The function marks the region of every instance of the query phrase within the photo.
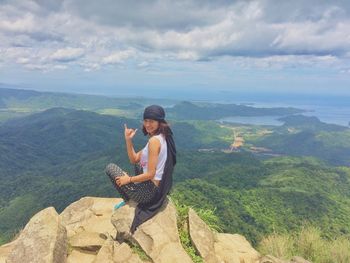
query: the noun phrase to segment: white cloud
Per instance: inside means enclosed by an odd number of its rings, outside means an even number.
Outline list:
[[[34,18],[32,14],[26,14],[22,17],[10,20],[2,19],[0,22],[0,30],[7,32],[19,33],[28,32],[32,32],[35,28],[35,23]]]
[[[121,65],[131,59],[135,60],[134,66],[139,67],[146,60],[148,64],[163,60],[209,61],[230,57],[234,62],[239,61],[247,67],[259,65],[266,67],[273,66],[282,67],[303,61],[304,65],[315,66],[326,66],[330,59],[332,64],[344,68],[344,64],[348,63],[350,50],[350,4],[340,1],[275,1],[268,0],[252,1],[209,1],[190,0],[170,1],[102,0],[98,2],[90,0],[42,1],[23,1],[17,0],[0,2],[0,49],[5,50],[3,60],[37,69],[50,67],[54,69],[58,67],[66,68],[72,65],[78,65],[89,71],[102,69],[105,65],[116,64]]]
[[[84,52],[85,51],[81,48],[70,48],[70,47],[68,48],[60,49],[54,52],[50,57],[51,60],[62,62],[68,62],[76,60],[83,56]]]
[[[114,53],[107,56],[102,59],[102,63],[105,64],[115,64],[123,62],[129,58],[135,55],[135,51],[131,50],[124,50],[122,51],[114,52]]]

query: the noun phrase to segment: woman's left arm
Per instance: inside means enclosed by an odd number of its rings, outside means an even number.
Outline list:
[[[134,176],[131,177],[125,173],[124,172],[124,176],[118,177],[116,179],[116,183],[120,186],[133,182],[141,182],[153,179],[155,175],[156,171],[157,164],[161,146],[160,142],[157,138],[153,137],[149,139],[148,150],[148,161],[147,172]]]

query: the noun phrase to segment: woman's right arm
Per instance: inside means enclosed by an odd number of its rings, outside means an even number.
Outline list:
[[[142,150],[136,153],[134,149],[133,144],[131,139],[126,139],[126,143],[127,151],[130,162],[134,164],[139,162],[141,157]]]
[[[128,156],[131,163],[134,163],[132,164],[139,162],[141,157],[141,152],[143,151],[138,151],[140,152],[136,153],[133,146],[132,139],[136,133],[137,129],[129,129],[126,124],[124,124],[125,130],[124,132]]]

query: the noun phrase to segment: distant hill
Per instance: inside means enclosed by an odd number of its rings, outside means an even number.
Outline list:
[[[41,96],[40,95],[41,93],[36,91],[30,90],[26,90],[14,89],[4,88],[0,87],[0,102],[4,103],[1,105],[5,105],[5,102],[9,100],[10,99],[25,100],[31,97]]]
[[[171,108],[168,108],[167,111],[170,116],[175,119],[196,120],[215,120],[226,117],[235,116],[266,116],[270,115],[281,116],[304,112],[304,110],[289,107],[287,108],[258,108],[242,105],[233,104],[203,103],[194,103],[186,101],[177,104]]]
[[[0,88],[0,122],[15,117],[41,111],[55,107],[61,107],[92,111],[104,114],[134,118],[142,118],[142,112],[145,106],[152,104],[158,104],[166,107],[167,119],[186,120],[216,120],[224,117],[237,116],[264,116],[268,115],[283,116],[303,112],[303,110],[292,108],[257,108],[249,106],[232,104],[204,103],[195,103],[186,101],[180,102],[176,100],[162,99],[136,98],[116,98],[94,95],[72,94],[64,93],[42,92],[27,90]]]
[[[22,116],[56,107],[61,107],[92,111],[105,114],[130,117],[141,117],[141,113],[145,106],[151,104],[160,104],[165,106],[174,104],[174,100],[158,99],[152,99],[139,97],[131,98],[116,98],[103,96],[65,93],[51,92],[41,92],[29,90],[4,88],[0,87],[0,122],[15,117]]]
[[[332,124],[328,124],[321,122],[318,118],[298,115],[296,116],[290,116],[279,119],[286,122],[280,127],[274,128],[272,133],[254,140],[254,145],[257,146],[271,149],[274,153],[298,156],[313,156],[324,160],[333,165],[345,165],[350,166],[350,129],[343,126]]]
[[[340,131],[344,131],[350,129],[346,127],[334,124],[328,124],[320,121],[317,117],[311,116],[295,115],[291,115],[293,116],[288,116],[277,119],[284,122],[282,128],[291,128],[289,127],[300,129],[311,131],[318,131],[316,132],[325,131],[333,131],[331,132]]]

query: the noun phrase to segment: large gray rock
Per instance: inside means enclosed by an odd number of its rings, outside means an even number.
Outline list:
[[[231,263],[239,263],[243,262],[248,263],[258,263],[261,256],[250,244],[245,238],[245,237],[238,234],[233,234],[217,233],[216,237],[216,241],[214,245],[215,247],[215,253],[218,258],[220,262]]]
[[[303,258],[299,256],[294,256],[293,258],[292,256],[291,263],[311,263],[310,261],[306,260]]]
[[[132,252],[132,249],[125,243],[120,244],[120,245],[115,242],[114,245],[113,257],[114,263],[147,263],[139,258],[139,256]]]
[[[86,232],[88,231],[84,232],[78,233],[69,239],[69,243],[72,248],[77,249],[89,251],[97,253],[105,242],[107,238],[104,234],[100,234],[95,232]]]
[[[260,259],[259,263],[289,263],[289,261],[286,261],[275,257],[270,255],[266,255],[264,256]]]
[[[93,262],[94,263],[115,263],[113,259],[114,243],[114,241],[112,240],[106,240],[102,246]]]
[[[72,250],[69,254],[67,258],[67,263],[93,263],[96,257],[96,254],[91,252],[82,251],[78,250]]]
[[[196,214],[194,210],[190,208],[188,215],[188,220],[189,232],[192,243],[200,256],[203,258],[204,262],[210,263],[214,263],[219,262],[215,254],[214,248],[215,238],[214,234],[204,221]]]
[[[303,258],[299,256],[293,256],[291,260],[292,261],[284,260],[280,259],[270,255],[265,255],[267,256],[263,256],[260,260],[259,263],[313,263],[309,261],[308,261]]]
[[[192,242],[198,252],[205,262],[212,262],[239,263],[243,262],[248,263],[252,263],[259,262],[260,255],[243,236],[236,234],[226,234],[213,232],[197,214],[191,209],[189,209],[189,231]]]
[[[67,250],[67,235],[65,227],[62,224],[59,216],[52,206],[41,211],[32,217],[16,241],[14,246],[6,261],[8,263],[24,263],[22,262],[31,263],[61,263],[66,262]]]
[[[136,206],[137,204],[133,202],[129,202],[128,204],[120,208],[114,212],[111,218],[111,222],[112,224],[115,228],[117,233],[117,237],[119,241],[125,240],[129,240],[134,241],[130,232],[130,228],[134,217],[135,211]]]
[[[125,243],[120,244],[111,239],[107,239],[102,246],[93,262],[94,263],[145,263],[139,257],[139,256],[132,252],[131,248]]]
[[[179,262],[183,263],[192,262],[192,261],[181,245],[178,234],[176,215],[176,211],[174,205],[170,202],[165,202],[161,210],[152,218],[144,223],[135,231],[134,235],[130,235],[129,231],[134,215],[135,204],[127,205],[117,210],[112,217],[112,224],[116,227],[118,234],[129,238],[138,243],[145,252],[153,261],[158,263]]]
[[[113,212],[113,208],[115,204],[123,199],[117,198],[109,198],[89,197],[85,197],[69,205],[60,215],[63,224],[66,226],[68,238],[72,237],[78,233],[86,231],[99,233],[111,236],[115,236],[116,231],[112,224],[110,220]]]
[[[15,241],[13,241],[13,242],[5,244],[1,246],[0,247],[0,263],[4,263],[7,261],[5,261],[8,256],[13,249],[15,245]]]

